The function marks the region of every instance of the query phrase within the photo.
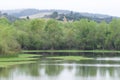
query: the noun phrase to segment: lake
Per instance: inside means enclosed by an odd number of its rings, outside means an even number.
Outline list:
[[[7,68],[0,68],[0,80],[120,80],[120,56],[106,57],[101,56],[103,57],[98,56],[100,57],[96,57],[92,60],[73,61],[53,60],[50,60],[43,57],[43,58],[36,61],[36,63],[24,64],[11,66]]]

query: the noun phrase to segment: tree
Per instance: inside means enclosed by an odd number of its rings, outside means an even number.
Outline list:
[[[17,33],[15,29],[16,28],[14,28],[11,26],[3,25],[5,26],[0,25],[0,54],[7,55],[5,54],[10,55],[15,54],[20,51],[20,46],[16,39]]]
[[[31,18],[28,16],[25,18],[29,20]]]
[[[59,45],[60,38],[62,34],[62,31],[60,25],[59,27],[59,22],[55,20],[48,20],[46,25],[45,28],[45,32],[47,33],[46,37],[47,35],[47,40],[49,40],[49,44],[51,47],[51,49],[53,49],[57,46]]]
[[[58,16],[58,11],[57,13],[56,11],[52,13],[50,17],[54,19],[56,19]]]
[[[111,35],[110,33],[109,39],[111,42],[110,41],[112,49],[116,49],[119,50],[120,48],[120,44],[119,46],[120,41],[119,38],[120,38],[119,34],[120,36],[120,30],[119,32],[120,28],[119,25],[120,27],[120,19],[114,19],[110,22],[109,26],[110,30]]]

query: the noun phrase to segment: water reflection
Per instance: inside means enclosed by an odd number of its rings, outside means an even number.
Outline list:
[[[12,66],[9,68],[0,68],[0,80],[67,80],[65,79],[72,80],[119,80],[120,78],[120,63],[113,61],[108,61],[100,60],[100,57],[98,60],[88,61],[72,62],[60,62],[44,61],[40,61],[36,63],[20,65]]]
[[[108,57],[102,58],[100,57],[95,60],[99,60],[110,61],[120,61],[120,58],[118,57]]]

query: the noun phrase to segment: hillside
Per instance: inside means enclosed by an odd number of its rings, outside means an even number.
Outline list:
[[[18,19],[18,18],[13,15],[10,15],[6,13],[0,12],[0,18],[5,18],[3,17],[7,18],[10,22],[12,22]]]
[[[30,19],[35,18],[54,18],[59,20],[63,20],[64,15],[67,19],[68,20],[74,20],[72,21],[77,20],[81,20],[79,19],[84,18],[92,20],[99,22],[103,21],[103,20],[107,22],[109,22],[114,18],[118,18],[116,17],[115,17],[107,15],[100,14],[86,13],[75,12],[67,10],[51,10],[53,9],[49,10],[45,10],[33,9],[22,9],[18,10],[12,10],[14,11],[10,10],[2,11],[8,13],[10,15],[20,18],[26,18],[28,15]],[[54,16],[54,12],[57,12],[57,16],[55,17],[51,17]]]

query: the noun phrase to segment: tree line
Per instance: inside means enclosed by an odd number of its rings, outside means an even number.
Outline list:
[[[68,49],[87,50],[101,49],[104,50],[119,50],[120,48],[120,19],[113,19],[110,23],[106,23],[105,21],[98,23],[92,20],[84,19],[78,20],[80,21],[69,22],[65,22],[59,21],[52,19],[25,19],[17,20],[14,22],[10,22],[5,18],[0,18],[0,54],[14,54],[22,49],[27,50],[52,50],[56,49],[59,50]]]

